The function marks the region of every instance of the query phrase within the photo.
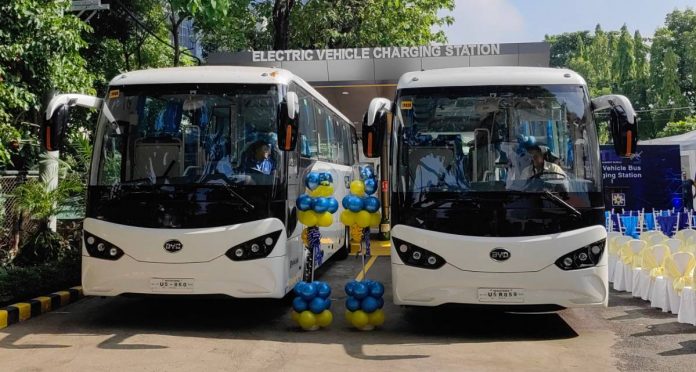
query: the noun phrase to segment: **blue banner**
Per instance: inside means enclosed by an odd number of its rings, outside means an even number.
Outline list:
[[[639,145],[637,154],[630,158],[622,158],[617,156],[612,145],[600,145],[603,177],[603,184],[605,205],[607,209],[624,210],[636,210],[669,209],[682,207],[680,149],[679,145]]]

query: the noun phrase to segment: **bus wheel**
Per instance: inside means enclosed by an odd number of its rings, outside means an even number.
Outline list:
[[[349,256],[350,250],[350,243],[351,239],[350,232],[350,228],[346,226],[345,230],[344,235],[344,245],[333,255],[335,256],[337,260],[344,260]]]

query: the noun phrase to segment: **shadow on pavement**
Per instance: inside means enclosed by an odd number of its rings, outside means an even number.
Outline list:
[[[346,353],[355,358],[369,360],[387,360],[428,358],[429,355],[416,354],[384,355],[367,355],[366,350],[370,345],[443,344],[550,340],[571,338],[579,336],[558,313],[523,314],[443,308],[403,309],[392,304],[389,270],[379,270],[371,274],[371,278],[383,281],[386,287],[385,302],[386,323],[381,329],[364,333],[351,328],[344,318],[344,301],[343,285],[359,271],[359,264],[350,257],[345,261],[329,264],[330,270],[325,269],[318,273],[319,279],[329,281],[333,288],[332,299],[333,324],[327,329],[314,332],[303,332],[290,320],[291,296],[281,300],[198,299],[182,297],[148,298],[88,298],[27,323],[38,322],[31,324],[19,324],[1,331],[8,334],[0,342],[0,349],[67,348],[73,345],[35,345],[24,343],[22,339],[33,334],[106,335],[110,337],[98,344],[97,348],[113,350],[166,349],[166,345],[135,344],[127,342],[130,337],[146,334],[219,339],[260,340],[342,345]]]

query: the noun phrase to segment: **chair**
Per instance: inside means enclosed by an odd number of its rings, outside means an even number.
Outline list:
[[[679,309],[678,318],[678,322],[691,324],[696,326],[696,281],[694,278],[694,271],[691,274],[691,283],[683,288],[681,295],[681,299]]]
[[[667,280],[667,291],[669,302],[670,311],[674,314],[678,314],[681,300],[680,297],[683,288],[691,284],[693,277],[693,272],[696,262],[692,254],[685,252],[679,252],[665,259],[665,277]]]
[[[696,236],[696,230],[690,229],[679,230],[675,235],[675,238],[678,239],[682,240],[684,242],[688,241],[691,238]]]
[[[641,266],[633,269],[634,276],[633,281],[633,288],[632,292],[635,297],[639,297],[644,300],[649,300],[651,297],[651,292],[653,288],[655,277],[663,275],[664,267],[663,265],[665,257],[670,254],[669,248],[665,245],[657,245],[648,247],[641,252]]]
[[[624,245],[620,252],[620,259],[616,263],[614,273],[614,289],[621,291],[632,291],[633,267],[640,267],[641,263],[639,253],[648,246],[644,241],[633,239]]]
[[[682,240],[671,238],[673,239],[667,239],[663,242],[661,244],[667,245],[669,248],[672,254],[679,252],[680,252],[683,244]]]
[[[614,282],[614,271],[617,261],[619,261],[620,253],[621,250],[625,244],[632,240],[631,237],[621,235],[619,232],[618,235],[608,239],[608,275],[609,281]]]
[[[646,241],[649,246],[658,245],[656,244],[661,244],[668,239],[665,235],[658,231],[648,236]]]

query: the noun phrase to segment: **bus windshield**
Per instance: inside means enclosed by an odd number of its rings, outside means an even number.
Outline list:
[[[601,171],[596,133],[585,88],[577,85],[550,85],[546,86],[488,86],[405,89],[399,92],[397,106],[395,177],[395,222],[456,232],[463,231],[460,222],[447,229],[446,208],[480,222],[468,224],[471,235],[517,236],[559,231],[595,223],[586,210],[601,208]],[[565,226],[550,226],[559,221]]]
[[[405,190],[416,194],[459,191],[524,192],[556,191],[561,192],[578,192],[599,191],[600,179],[595,128],[591,124],[588,102],[581,86],[530,86],[526,87],[492,87],[446,88],[402,92],[399,101],[399,117],[403,124],[401,134],[399,164]]]
[[[281,198],[277,193],[281,190],[281,153],[278,148],[276,130],[280,87],[273,85],[187,84],[161,84],[157,85],[110,87],[107,99],[107,110],[100,116],[97,147],[95,153],[90,199],[91,208],[98,217],[138,226],[194,227],[237,223],[246,219],[268,217],[269,200]],[[153,209],[183,208],[189,211],[178,211],[160,223],[152,216],[140,218],[132,215],[134,204]],[[223,216],[228,206],[230,214],[239,217]],[[196,208],[185,208],[195,204]]]

